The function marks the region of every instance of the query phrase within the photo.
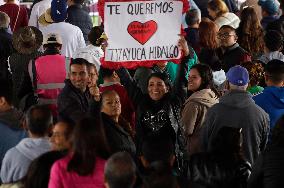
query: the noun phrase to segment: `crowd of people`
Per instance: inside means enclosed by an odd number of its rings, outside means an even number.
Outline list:
[[[284,37],[284,0],[260,0],[250,7],[251,1],[246,1],[242,6],[233,0],[190,0],[190,8],[183,17],[186,27],[177,45],[182,53],[180,64],[167,61],[154,63],[152,67],[139,67],[133,71],[125,68],[112,69],[102,66],[100,61],[109,42],[102,25],[93,27],[92,21],[87,11],[83,7],[84,0],[49,0],[35,1],[29,14],[13,0],[6,0],[0,9],[0,187],[7,188],[92,188],[130,188],[134,187],[153,188],[248,188],[279,188],[283,186],[284,154],[284,59],[283,51]]]

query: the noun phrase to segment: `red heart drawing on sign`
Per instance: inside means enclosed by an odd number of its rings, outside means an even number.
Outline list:
[[[127,28],[128,33],[137,41],[141,44],[143,45],[154,35],[157,30],[157,24],[155,21],[151,20],[144,23],[138,22],[139,21],[134,21],[129,24]]]

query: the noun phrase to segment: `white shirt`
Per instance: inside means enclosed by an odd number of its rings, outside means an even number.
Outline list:
[[[70,58],[74,57],[75,53],[77,50],[86,46],[85,43],[83,36],[83,34],[80,28],[76,26],[69,23],[64,22],[60,22],[58,23],[54,23],[44,27],[40,27],[40,29],[43,35],[44,36],[50,33],[56,33],[60,35],[62,39],[62,45],[61,54],[67,57],[71,57]]]
[[[100,58],[104,56],[104,53],[100,46],[99,47],[95,46],[91,44],[83,48],[79,49],[74,58],[82,58],[86,60],[90,63],[94,64],[96,67],[97,71],[99,71],[101,63],[100,60]]]
[[[31,12],[30,17],[28,24],[29,26],[33,26],[39,28],[40,24],[38,22],[39,17],[43,14],[44,14],[47,9],[51,7],[51,0],[44,0],[39,2],[34,5]]]

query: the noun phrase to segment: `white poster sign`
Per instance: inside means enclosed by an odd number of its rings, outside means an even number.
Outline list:
[[[105,61],[117,62],[138,61],[149,61],[162,60],[179,59],[180,53],[177,45],[180,37],[179,36],[181,29],[181,21],[183,4],[181,1],[159,0],[153,1],[143,1],[121,2],[106,2],[104,8],[104,20],[105,32],[108,37],[108,46],[105,52]]]

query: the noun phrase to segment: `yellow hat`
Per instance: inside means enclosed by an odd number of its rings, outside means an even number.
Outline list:
[[[41,25],[46,26],[50,24],[54,23],[54,22],[51,17],[51,8],[48,8],[45,12],[45,13],[40,16],[38,20]]]

